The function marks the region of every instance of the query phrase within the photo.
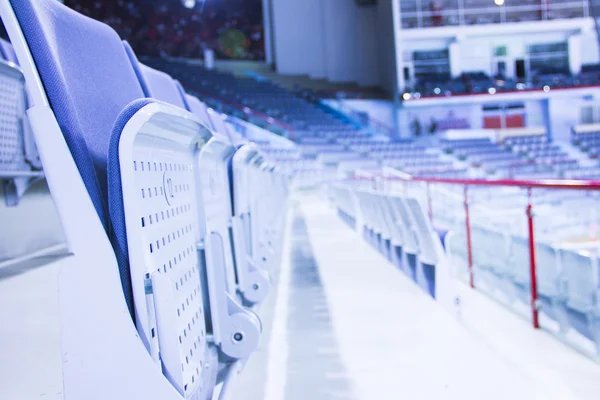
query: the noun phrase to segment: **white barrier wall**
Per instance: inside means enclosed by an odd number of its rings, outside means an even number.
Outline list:
[[[396,110],[399,136],[404,138],[413,136],[414,130],[414,121],[418,119],[421,126],[421,135],[426,137],[432,118],[436,119],[440,131],[445,131],[449,129],[469,129],[478,130],[483,129],[484,112],[483,105],[496,104],[522,103],[524,107],[525,121],[525,128],[545,128],[554,140],[568,141],[570,137],[571,127],[581,123],[581,116],[582,108],[587,104],[597,104],[600,99],[600,89],[596,88],[581,89],[553,90],[543,96],[537,92],[528,92],[511,94],[468,96],[444,97],[405,102],[402,107]],[[343,100],[344,104],[357,110],[366,112],[372,117],[392,127],[395,123],[393,102],[384,100]],[[339,108],[339,100],[327,100],[327,104],[335,108]]]
[[[377,30],[377,7],[360,7],[352,0],[273,0],[272,8],[275,56],[276,66],[279,73],[291,75],[308,75],[314,78],[324,78],[334,82],[355,82],[362,85],[372,86],[380,83],[379,76]]]
[[[494,75],[497,61],[504,61],[506,65],[505,76],[513,78],[516,74],[515,61],[528,58],[528,46],[538,44],[567,43],[572,73],[580,72],[581,65],[600,63],[598,44],[593,27],[593,20],[591,18],[551,21],[536,23],[499,24],[481,25],[447,28],[413,29],[400,31],[406,62],[413,51],[449,49],[451,72],[454,77],[465,72],[483,72],[489,75]],[[494,57],[495,49],[505,49],[505,56]]]
[[[0,229],[0,268],[14,261],[24,257],[29,257],[37,253],[59,248],[65,243],[62,228],[45,180],[42,180],[31,187],[26,193],[17,206],[13,207],[6,207],[4,200],[4,193],[0,185],[0,221],[2,221],[2,229]]]

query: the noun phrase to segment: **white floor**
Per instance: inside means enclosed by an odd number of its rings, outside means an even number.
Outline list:
[[[60,260],[56,262],[56,256],[45,256],[0,269],[0,399],[5,400],[37,399],[50,400],[63,399],[62,367],[60,348],[60,338],[58,312],[58,275],[61,265]]]
[[[325,200],[317,195],[305,195],[301,201],[315,258],[318,264],[332,318],[335,333],[345,369],[351,377],[354,391],[359,399],[561,399],[598,399],[600,395],[600,365],[577,353],[545,332],[533,330],[528,323],[475,291],[468,291],[460,322],[444,310],[344,224]],[[286,349],[272,345],[270,351],[275,354],[286,353]],[[279,341],[278,346],[294,346]]]
[[[290,214],[284,252],[277,288],[259,312],[264,321],[265,340],[240,377],[230,399],[258,400],[333,399],[384,400],[388,399],[527,400],[596,400],[600,398],[600,365],[574,351],[543,331],[534,331],[527,321],[513,314],[477,291],[465,290],[460,320],[446,312],[341,221],[327,201],[317,194],[296,195],[296,209],[307,223],[300,230],[294,214]],[[62,386],[56,281],[59,265],[43,258],[15,268],[0,270],[0,399],[62,399]],[[314,261],[319,275],[304,282],[300,273]],[[291,232],[293,220],[301,234]]]

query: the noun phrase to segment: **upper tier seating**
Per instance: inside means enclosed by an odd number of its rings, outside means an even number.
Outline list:
[[[287,179],[254,148],[235,159],[238,153],[226,137],[210,131],[203,120],[187,111],[189,98],[170,76],[135,64],[137,60],[111,28],[81,15],[53,0],[12,0],[0,8],[1,17],[13,42],[19,42],[16,51],[32,99],[28,117],[43,161],[48,184],[64,230],[71,257],[67,258],[59,276],[62,347],[64,386],[69,397],[92,399],[209,399],[218,383],[225,382],[225,394],[232,378],[258,344],[261,328],[259,318],[247,307],[261,300],[244,292],[256,281],[242,281],[258,271],[263,278],[268,273],[258,268],[275,268],[279,255],[287,195]],[[231,248],[229,225],[235,226],[236,215],[231,203],[248,205],[243,214],[252,224],[235,229],[233,239],[243,252],[246,243],[253,243],[251,254],[263,262],[234,265],[233,258],[244,260],[249,254],[236,255]],[[270,214],[265,213],[262,205],[269,206]]]
[[[517,80],[499,76],[491,77],[482,72],[464,73],[459,77],[451,78],[445,75],[431,74],[420,78],[411,86],[405,87],[405,92],[417,94],[414,98],[437,96],[446,96],[459,94],[474,94],[489,93],[490,88],[495,93],[537,89],[543,89],[546,85],[550,88],[580,87],[600,84],[600,76],[596,65],[584,65],[580,74],[572,75],[565,71],[554,71],[550,69],[546,71],[539,71],[528,80]]]
[[[581,131],[577,131],[575,126],[572,131],[571,136],[571,140],[573,144],[580,148],[580,150],[588,154],[590,158],[600,158],[600,129],[594,129],[590,130],[586,129]]]
[[[179,79],[188,90],[208,102],[217,100],[216,106],[221,107],[229,105],[237,107],[237,109],[226,108],[235,116],[245,118],[243,107],[247,108],[290,125],[295,132],[294,138],[318,136],[325,137],[355,136],[360,134],[355,127],[296,95],[270,82],[251,78],[239,77],[226,73],[208,70],[196,65],[179,62],[171,62],[160,59],[145,59],[147,64],[166,72]]]
[[[578,168],[579,163],[559,146],[548,141],[548,137],[543,135],[535,136],[515,136],[507,138],[501,143],[495,143],[486,138],[478,139],[459,139],[449,140],[445,139],[440,142],[442,148],[448,153],[456,155],[460,160],[465,160],[475,167],[481,168],[490,174],[497,174],[504,176],[513,177],[517,175],[530,175],[538,173],[542,173],[546,175],[559,177],[563,175],[564,171]]]

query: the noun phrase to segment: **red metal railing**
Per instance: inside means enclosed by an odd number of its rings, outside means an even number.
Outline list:
[[[595,191],[600,191],[600,181],[556,179],[528,180],[517,180],[507,179],[497,180],[475,179],[432,178],[422,177],[415,177],[400,173],[399,175],[388,176],[379,175],[375,177],[384,181],[417,182],[424,183],[430,218],[434,218],[431,189],[431,184],[443,184],[459,186],[463,187],[464,218],[466,231],[466,237],[467,261],[469,277],[469,284],[473,289],[475,285],[473,270],[473,256],[469,191],[469,187],[508,187],[525,189],[527,193],[527,203],[525,213],[527,220],[529,255],[529,263],[531,307],[532,324],[535,329],[539,328],[538,286],[536,269],[535,238],[533,203],[533,189],[549,189]],[[357,174],[352,180],[360,180],[369,179]]]

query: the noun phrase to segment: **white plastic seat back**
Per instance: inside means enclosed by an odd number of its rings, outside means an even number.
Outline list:
[[[405,235],[403,226],[400,222],[400,218],[397,212],[390,199],[389,195],[382,195],[381,197],[382,205],[386,211],[385,210],[386,217],[386,221],[390,233],[390,237],[393,245],[398,246],[402,246],[404,242],[404,237]]]
[[[386,205],[383,199],[383,195],[376,193],[371,193],[370,195],[372,200],[373,206],[375,210],[378,222],[379,230],[383,238],[387,240],[391,238],[392,234],[389,226],[390,218]]]
[[[233,155],[234,149],[224,136],[217,135],[206,144],[198,160],[200,175],[204,184],[202,192],[207,232],[207,236],[214,235],[222,244],[223,259],[227,278],[227,291],[234,297],[236,292],[236,282],[232,247],[229,232],[229,224],[231,216],[231,198],[228,177],[228,160]]]
[[[331,196],[333,201],[339,209],[352,218],[356,218],[356,211],[355,206],[352,195],[348,187],[340,184],[332,185],[329,187]]]
[[[227,177],[228,163],[233,148],[223,136],[214,136],[204,147],[197,160],[198,168],[197,172],[203,185],[201,191],[203,197],[207,233],[204,242],[198,245],[205,250],[207,264],[212,267],[207,269],[208,281],[221,285],[209,292],[211,299],[211,310],[214,322],[217,317],[219,326],[213,328],[216,342],[220,344],[223,351],[233,357],[238,358],[243,358],[251,353],[251,349],[256,349],[260,333],[260,322],[255,314],[242,307],[237,295],[236,278],[228,222],[232,209],[227,207],[230,203],[229,181]]]
[[[441,244],[437,234],[433,228],[427,214],[422,206],[416,198],[407,197],[405,201],[410,213],[415,231],[418,238],[419,256],[422,263],[430,265],[436,265],[439,260]]]
[[[15,171],[27,171],[31,169],[27,162],[26,155],[24,151],[24,138],[21,120],[24,116],[26,107],[25,84],[22,73],[15,67],[0,61],[0,83],[3,95],[0,99],[0,110],[2,110],[2,134],[0,137],[0,172],[5,173]]]
[[[352,195],[348,187],[338,187],[338,200],[341,205],[344,212],[353,218],[356,218],[357,212],[355,203]]]
[[[262,155],[258,154],[252,161],[252,168],[249,169],[249,187],[256,191],[250,198],[249,216],[248,221],[252,239],[251,243],[252,251],[252,256],[257,266],[269,272],[272,253],[268,246],[267,230],[268,228],[269,210],[264,208],[264,203],[265,196],[268,192],[268,187],[265,187],[265,168],[269,167]]]
[[[368,191],[363,191],[362,194],[364,201],[366,211],[370,225],[370,227],[376,234],[380,234],[379,225],[379,220],[373,202],[371,195]]]
[[[210,289],[202,284],[205,279],[200,272],[208,267],[198,252],[198,244],[205,239],[204,223],[199,212],[203,207],[196,159],[199,153],[198,147],[210,137],[210,131],[198,132],[199,125],[190,121],[186,127],[180,119],[178,130],[169,129],[170,121],[168,117],[158,115],[145,124],[140,118],[131,121],[122,133],[119,146],[123,196],[134,301],[138,330],[143,341],[148,344],[151,355],[158,361],[160,357],[165,374],[179,391],[186,396],[196,392],[204,383],[204,365],[211,361],[209,357],[203,298]]]
[[[389,198],[398,216],[400,217],[398,223],[401,224],[404,234],[403,250],[407,253],[412,254],[417,254],[418,250],[418,245],[415,233],[412,227],[412,221],[408,207],[403,196],[395,195],[391,195]]]
[[[368,195],[365,191],[361,190],[356,190],[355,192],[361,212],[363,223],[368,229],[373,230],[375,229],[375,221],[372,208],[368,200]]]
[[[376,194],[370,191],[366,192],[367,201],[373,217],[375,232],[382,237],[387,237],[387,234],[378,198]]]
[[[255,189],[251,182],[251,169],[254,168],[253,161],[256,156],[256,148],[250,144],[246,144],[237,150],[231,161],[231,169],[233,176],[233,189],[232,232],[235,247],[234,251],[240,289],[245,301],[249,303],[256,303],[262,301],[268,292],[270,283],[267,273],[256,267],[256,261],[253,256],[252,249],[254,241],[251,224],[251,197],[257,192],[249,188]]]
[[[399,246],[403,246],[406,239],[405,238],[408,234],[406,231],[407,227],[402,223],[402,219],[390,196],[391,195],[387,195],[383,197],[387,205],[389,211],[390,219],[390,227],[392,234],[393,241],[394,245]]]

